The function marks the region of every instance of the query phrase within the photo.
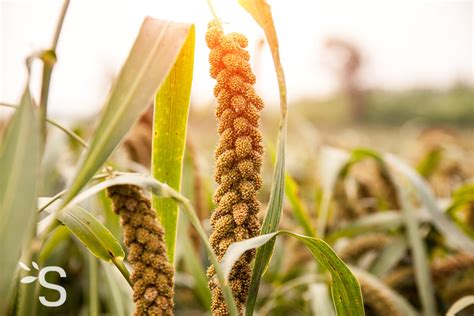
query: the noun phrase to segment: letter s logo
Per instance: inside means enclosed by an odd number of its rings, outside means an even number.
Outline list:
[[[48,272],[58,272],[61,278],[65,278],[66,274],[65,270],[60,267],[56,266],[50,266],[43,268],[39,271],[38,278],[40,285],[46,288],[58,291],[59,293],[59,299],[56,301],[50,301],[46,300],[44,296],[39,297],[40,302],[45,306],[50,307],[54,307],[61,306],[66,300],[67,294],[65,289],[61,286],[54,284],[50,283],[46,281],[45,277]]]

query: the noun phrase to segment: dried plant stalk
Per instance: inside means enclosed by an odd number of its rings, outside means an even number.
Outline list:
[[[214,21],[209,23],[206,39],[207,45],[211,49],[209,57],[211,77],[218,81],[213,92],[218,102],[216,113],[219,122],[218,129],[220,139],[215,152],[216,166],[215,179],[219,186],[213,198],[217,206],[210,219],[213,230],[210,239],[211,245],[220,260],[231,243],[256,236],[261,228],[257,216],[259,209],[259,203],[257,199],[257,191],[261,186],[262,181],[260,174],[263,150],[261,133],[258,128],[259,124],[259,111],[264,107],[261,98],[257,96],[253,87],[255,77],[251,70],[249,63],[249,53],[244,49],[248,46],[247,38],[243,34],[233,33],[225,35],[219,24]],[[251,275],[250,263],[254,256],[254,251],[248,251],[235,264],[230,274],[229,281],[240,312],[242,314],[246,302]],[[222,294],[214,278],[215,272],[212,266],[208,269],[209,285],[212,292],[212,315],[227,315],[228,313]]]
[[[108,188],[108,195],[112,199],[114,212],[119,215],[122,228],[124,241],[128,249],[128,259],[132,265],[133,269],[131,276],[131,281],[133,285],[133,300],[135,304],[135,315],[157,315],[173,315],[173,286],[174,268],[168,261],[164,239],[164,232],[156,217],[156,213],[151,207],[150,200],[144,195],[140,187],[129,185],[120,185]]]

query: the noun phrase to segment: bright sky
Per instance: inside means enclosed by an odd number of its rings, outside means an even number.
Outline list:
[[[364,86],[398,89],[420,86],[446,87],[460,79],[474,84],[473,47],[473,18],[474,4],[470,1],[443,1],[293,0],[267,0],[272,7],[281,48],[282,61],[286,74],[289,102],[302,97],[323,95],[337,89],[337,80],[327,64],[328,56],[324,48],[324,39],[335,36],[350,40],[360,48],[366,62],[361,76]],[[207,50],[204,40],[204,33],[211,16],[205,0],[143,0],[71,1],[58,50],[58,62],[55,70],[50,101],[50,115],[64,119],[91,115],[99,111],[112,80],[119,70],[127,55],[144,17],[148,15],[158,18],[195,23],[197,32],[195,73],[192,98],[193,104],[203,104],[212,100],[213,81],[208,75]],[[49,46],[62,1],[58,0],[24,1],[0,1],[0,101],[18,102],[26,77],[24,59],[32,52]],[[255,44],[264,35],[247,13],[238,6],[236,0],[214,0],[216,10],[226,24],[226,30],[242,32],[249,36],[250,50],[255,63]],[[276,105],[278,99],[277,86],[269,50],[266,46],[259,58],[257,73],[257,89],[271,107]]]

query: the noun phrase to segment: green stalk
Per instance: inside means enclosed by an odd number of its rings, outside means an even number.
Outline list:
[[[99,304],[98,281],[98,266],[97,259],[90,253],[88,253],[89,280],[89,316],[99,316]]]
[[[69,6],[70,0],[65,0],[62,8],[58,22],[56,26],[52,44],[51,48],[48,50],[43,52],[41,58],[44,64],[43,67],[42,79],[41,94],[40,93],[39,112],[43,141],[43,146],[46,140],[46,126],[47,108],[49,96],[50,85],[53,71],[56,60],[56,51],[60,36],[65,17]]]
[[[57,121],[46,117],[46,122],[56,127],[61,130],[66,134],[72,139],[76,141],[80,144],[85,148],[88,148],[88,145],[86,141],[80,137],[80,136]],[[17,105],[1,102],[0,101],[0,106],[3,106],[15,109],[19,108],[18,107]]]

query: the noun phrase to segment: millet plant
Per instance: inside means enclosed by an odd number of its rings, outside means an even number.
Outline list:
[[[473,229],[474,207],[473,186],[467,182],[454,190],[448,206],[442,206],[422,174],[436,174],[434,164],[421,161],[418,172],[395,156],[363,148],[345,150],[328,147],[321,149],[317,187],[308,190],[287,172],[285,164],[287,157],[288,112],[285,76],[280,60],[279,44],[270,8],[264,0],[238,0],[240,4],[262,29],[271,52],[278,84],[274,92],[280,96],[280,114],[276,142],[259,128],[264,106],[254,87],[257,79],[251,68],[247,37],[239,33],[228,33],[209,1],[212,17],[205,38],[195,38],[195,25],[145,18],[134,44],[104,103],[101,115],[87,138],[47,116],[49,89],[57,57],[56,50],[69,3],[64,4],[51,47],[31,55],[27,61],[28,73],[35,71],[31,63],[42,62],[42,83],[38,101],[31,95],[29,77],[19,104],[0,104],[14,110],[0,139],[0,315],[15,315],[214,315],[428,315],[458,312],[472,303],[474,254]],[[209,49],[210,76],[216,81],[214,91],[217,126],[211,133],[219,136],[214,155],[214,180],[199,167],[200,138],[187,139],[190,97],[196,40],[206,42]],[[38,297],[53,300],[58,291],[33,284],[46,266],[62,266],[68,275],[49,281],[66,288],[67,298],[61,306],[44,307]],[[52,126],[68,137],[69,142],[62,144],[62,158],[75,170],[72,175],[64,171],[58,156],[48,155],[55,131]],[[263,183],[262,170],[267,152],[272,171],[271,183]],[[369,177],[359,177],[356,169],[369,160]],[[316,192],[315,212],[310,211],[307,191]]]

